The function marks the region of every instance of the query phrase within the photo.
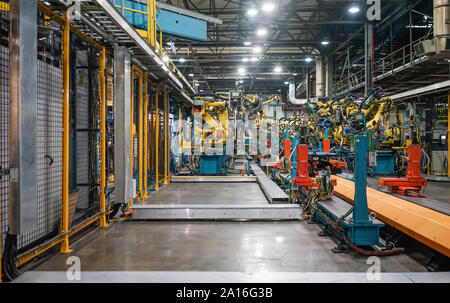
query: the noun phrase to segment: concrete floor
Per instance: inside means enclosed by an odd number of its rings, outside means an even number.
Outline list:
[[[366,272],[371,265],[366,264],[367,258],[353,253],[335,254],[330,251],[336,245],[330,238],[316,236],[320,226],[299,222],[226,222],[221,223],[203,222],[192,223],[160,222],[124,222],[116,223],[105,229],[98,229],[72,247],[75,251],[71,254],[80,258],[82,271],[186,271],[229,272]],[[427,270],[407,255],[382,257],[381,262],[381,272],[423,272]],[[68,255],[55,255],[33,269],[37,271],[63,271],[67,269],[66,262]]]
[[[176,183],[172,183],[165,186],[157,192],[152,192],[146,200],[144,204],[267,204],[268,202],[257,183]]]

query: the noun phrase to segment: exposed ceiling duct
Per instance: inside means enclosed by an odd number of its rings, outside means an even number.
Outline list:
[[[295,96],[295,91],[296,91],[295,87],[295,83],[289,83],[289,89],[288,100],[291,104],[296,105],[302,105],[307,104],[308,100],[309,99],[297,99]]]
[[[434,38],[420,42],[414,46],[415,51],[418,55],[422,55],[427,57],[431,59],[450,59],[450,25],[448,21],[450,18],[450,0],[434,0],[433,4]]]

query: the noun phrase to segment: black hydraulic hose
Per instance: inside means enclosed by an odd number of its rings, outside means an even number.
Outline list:
[[[4,278],[4,280],[8,282],[12,281],[18,277],[19,273],[16,266],[17,246],[17,235],[13,235],[8,233],[5,242],[5,250],[3,254],[2,262],[2,266]]]
[[[359,254],[365,256],[389,256],[396,255],[404,253],[405,249],[403,248],[394,248],[389,250],[385,250],[377,251],[379,250],[372,251],[366,250],[359,247],[347,240],[347,243],[349,247]]]

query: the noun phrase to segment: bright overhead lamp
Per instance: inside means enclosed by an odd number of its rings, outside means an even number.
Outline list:
[[[194,74],[190,73],[189,75],[190,77],[194,77]]]
[[[246,69],[242,67],[241,66],[238,70],[238,73],[241,74],[245,74],[246,73]]]
[[[312,62],[313,59],[310,57],[308,57],[304,60],[307,62]]]
[[[254,16],[258,14],[258,11],[257,10],[252,8],[253,9],[249,9],[247,12],[248,15],[250,16]]]
[[[252,57],[251,60],[251,62],[257,62],[258,60],[258,58],[256,57]]]
[[[285,85],[289,85],[289,82],[287,81],[284,82]]]
[[[267,33],[267,29],[263,28],[259,28],[261,29],[258,29],[257,34],[259,36],[265,36]]]
[[[185,63],[186,61],[186,59],[184,58],[180,58],[179,61],[181,63]]]
[[[239,80],[240,85],[241,84],[244,83],[244,80]]]
[[[358,6],[354,5],[352,5],[348,10],[351,14],[355,14],[359,12],[360,10],[360,8]]]
[[[281,66],[277,66],[274,68],[274,72],[277,73],[281,73],[282,71],[282,67]]]
[[[249,41],[245,41],[244,44],[246,46],[251,46],[252,44],[253,43]]]
[[[243,58],[242,61],[244,62],[248,62],[250,60],[247,58]]]
[[[258,46],[256,46],[255,48],[254,46],[253,52],[256,53],[261,53],[262,52],[262,48]]]
[[[267,3],[263,4],[262,9],[261,7],[262,11],[266,12],[270,12],[274,10],[275,6],[274,4],[269,2],[270,3]]]
[[[200,84],[199,83],[195,83],[195,86],[199,86]]]
[[[294,72],[293,76],[297,76],[299,74],[295,73]]]
[[[329,45],[329,42],[327,41],[322,41],[321,44],[324,45]]]

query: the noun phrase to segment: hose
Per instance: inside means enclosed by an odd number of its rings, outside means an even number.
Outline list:
[[[16,266],[17,248],[17,235],[14,235],[7,233],[7,236],[5,240],[5,248],[2,259],[2,268],[4,279],[7,282],[13,281],[15,279],[20,275],[18,271]]]
[[[405,249],[403,248],[394,248],[389,250],[385,250],[379,251],[378,250],[372,251],[366,250],[359,247],[354,244],[350,241],[346,239],[346,242],[349,247],[359,254],[365,256],[389,256],[396,255],[404,253]]]

